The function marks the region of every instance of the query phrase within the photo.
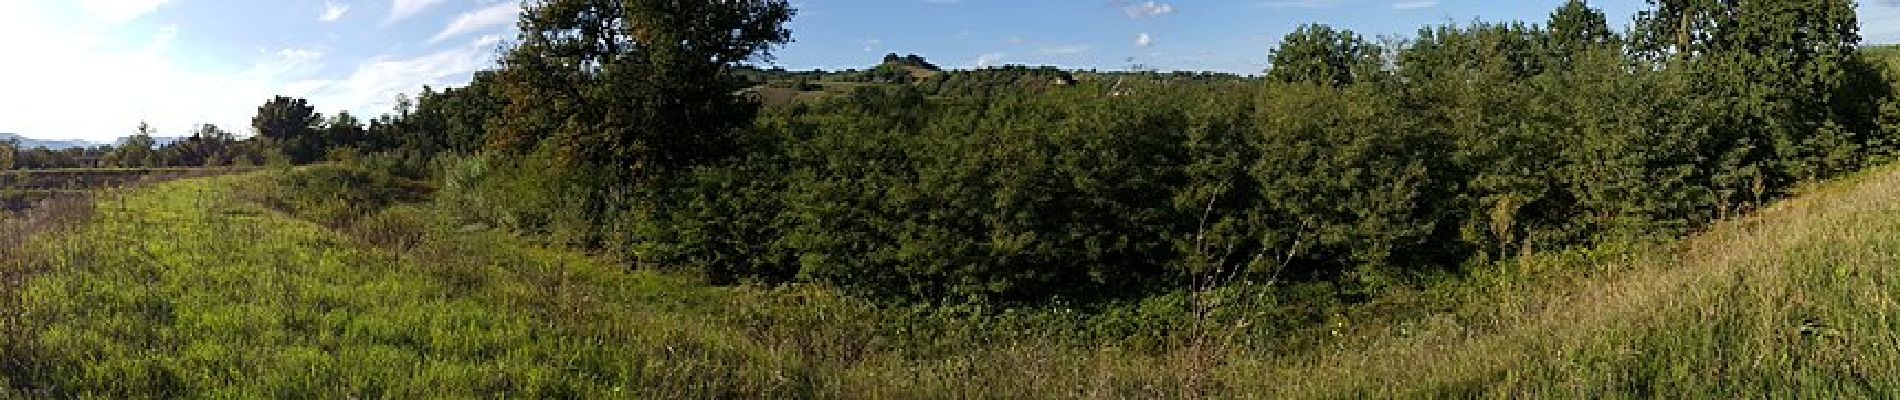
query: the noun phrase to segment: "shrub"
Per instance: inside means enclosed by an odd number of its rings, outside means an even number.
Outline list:
[[[311,221],[338,227],[350,225],[358,219],[396,203],[423,200],[429,192],[428,188],[416,182],[403,180],[354,166],[338,165],[320,165],[279,171],[267,176],[265,184],[250,193],[256,199],[272,207]]]

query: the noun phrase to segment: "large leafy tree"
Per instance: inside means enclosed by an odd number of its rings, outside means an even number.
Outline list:
[[[1599,10],[1590,7],[1585,0],[1570,0],[1552,13],[1547,27],[1550,49],[1563,60],[1562,65],[1569,65],[1578,53],[1615,42],[1615,35],[1608,25],[1606,16]]]
[[[489,146],[517,155],[516,160],[553,160],[540,180],[560,191],[560,217],[563,238],[624,252],[638,264],[665,264],[663,249],[673,247],[680,220],[691,218],[690,189],[676,188],[692,177],[683,172],[739,154],[739,131],[751,123],[759,107],[738,92],[746,83],[734,73],[744,62],[769,60],[771,48],[791,41],[785,25],[795,12],[787,0],[531,0],[524,5],[517,42],[504,58],[496,79],[502,114],[488,123]]]
[[[258,136],[278,146],[294,162],[307,162],[314,161],[321,157],[323,143],[316,130],[323,118],[305,99],[277,96],[260,106],[252,122],[252,126]]]
[[[1723,160],[1712,168],[1714,184],[1720,188],[1722,203],[1757,202],[1769,188],[1783,187],[1791,181],[1814,179],[1854,167],[1864,146],[1873,145],[1871,117],[1887,94],[1875,75],[1858,54],[1859,26],[1851,0],[1778,1],[1758,0],[1699,1],[1657,0],[1655,11],[1643,14],[1640,31],[1651,33],[1648,49],[1673,49],[1674,67],[1691,72],[1698,89],[1700,107],[1711,109],[1710,130],[1724,133],[1708,141],[1710,159]],[[1673,39],[1673,44],[1659,45],[1664,37]]]
[[[509,102],[492,140],[499,147],[522,149],[551,144],[563,158],[603,169],[618,183],[650,179],[655,171],[685,166],[728,155],[732,148],[732,132],[750,121],[754,109],[734,93],[741,85],[731,72],[742,62],[770,58],[770,49],[791,39],[784,25],[794,13],[786,0],[682,1],[678,0],[530,0],[520,18],[520,40],[504,59],[501,75],[504,96]]]
[[[1368,80],[1382,68],[1382,48],[1365,40],[1350,30],[1337,30],[1329,26],[1313,24],[1302,26],[1286,36],[1278,49],[1274,50],[1271,56],[1271,66],[1267,73],[1268,80],[1283,82],[1302,82],[1335,85],[1345,85]]]

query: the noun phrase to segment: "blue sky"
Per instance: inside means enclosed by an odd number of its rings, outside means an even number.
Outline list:
[[[516,0],[0,0],[0,97],[0,130],[41,138],[108,140],[129,134],[140,121],[149,121],[164,135],[184,135],[192,125],[209,122],[245,134],[256,106],[277,93],[308,98],[326,114],[344,109],[365,117],[386,113],[397,93],[413,93],[426,84],[440,87],[464,84],[472,72],[493,66],[499,48],[513,35]],[[776,51],[775,65],[793,69],[840,69],[870,67],[885,53],[917,53],[945,67],[966,68],[1003,64],[1055,65],[1070,68],[1116,70],[1134,67],[1254,73],[1264,68],[1269,50],[1279,38],[1301,23],[1320,22],[1374,36],[1404,37],[1425,25],[1451,22],[1527,20],[1542,21],[1562,0],[825,0],[793,0],[801,12],[791,25],[796,42]],[[1900,4],[1895,0],[1869,0],[1862,3],[1863,34],[1876,43],[1900,43]],[[1595,0],[1616,25],[1625,25],[1644,5],[1643,0]]]

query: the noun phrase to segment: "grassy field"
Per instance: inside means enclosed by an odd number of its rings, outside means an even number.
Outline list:
[[[415,189],[384,179],[341,179],[374,187],[302,188],[286,175],[351,172],[321,167],[182,181],[100,195],[91,203],[64,202],[0,224],[0,292],[0,361],[8,395],[38,397],[340,397],[825,398],[1757,397],[1873,397],[1900,392],[1899,304],[1900,276],[1888,271],[1900,255],[1900,170],[1885,168],[1811,190],[1810,194],[1685,240],[1545,254],[1357,305],[1303,311],[1274,306],[1273,291],[1230,290],[1169,296],[1083,309],[894,306],[849,299],[820,287],[712,287],[667,274],[633,271],[516,236],[454,222],[426,201],[398,201],[339,211],[329,203],[364,192],[407,192]]]
[[[1900,218],[1900,171],[1889,166],[1819,188],[1746,219],[1724,223],[1691,239],[1653,247],[1548,255],[1498,269],[1491,280],[1481,276],[1463,285],[1495,294],[1475,294],[1459,303],[1465,310],[1378,324],[1325,350],[1235,367],[1272,397],[1491,397],[1649,398],[1653,397],[1792,398],[1884,397],[1900,392],[1900,310],[1894,299],[1900,288]]]
[[[209,168],[96,168],[74,169],[10,170],[0,172],[0,217],[9,212],[18,212],[37,203],[51,199],[81,195],[91,191],[168,180],[252,171],[257,168],[225,167]]]
[[[83,190],[121,186],[147,180],[160,180],[212,175],[257,170],[250,167],[213,167],[209,168],[94,168],[72,169],[16,170],[0,171],[0,190],[52,189]]]
[[[293,216],[322,207],[289,206],[290,214],[265,206],[291,196],[271,175],[252,175],[176,182],[102,197],[63,227],[42,228],[33,239],[3,251],[8,280],[4,344],[6,386],[18,396],[189,397],[458,397],[505,393],[528,397],[906,397],[1003,392],[970,383],[973,376],[1017,382],[1009,389],[1025,395],[1064,391],[1031,375],[987,366],[1057,347],[1029,346],[972,347],[1005,336],[1034,337],[1021,327],[1053,327],[1056,323],[978,310],[885,309],[813,288],[715,288],[656,273],[632,272],[570,252],[541,248],[513,235],[457,226],[422,205],[396,205],[355,220],[314,222]]]

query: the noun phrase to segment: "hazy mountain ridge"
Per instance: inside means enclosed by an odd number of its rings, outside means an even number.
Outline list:
[[[126,143],[129,137],[121,137],[109,143],[98,142],[75,139],[64,139],[56,140],[36,139],[13,133],[0,133],[0,142],[9,141],[17,141],[21,148],[29,149],[42,147],[57,150],[73,148],[84,148],[102,146],[118,146]],[[182,137],[160,137],[153,137],[155,146],[164,146],[186,139]]]
[[[10,133],[0,133],[0,141],[17,141],[22,148],[32,148],[43,147],[51,149],[60,149],[90,147],[98,146],[100,143],[74,139],[62,140],[46,140],[30,138],[20,134]]]

